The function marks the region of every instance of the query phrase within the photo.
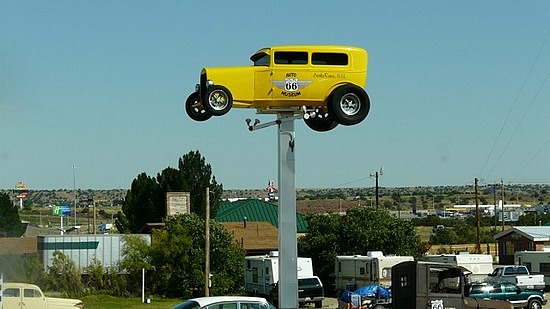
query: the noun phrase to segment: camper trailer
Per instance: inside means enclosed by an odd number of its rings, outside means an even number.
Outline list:
[[[546,251],[516,251],[514,255],[514,265],[524,265],[528,269],[530,274],[543,274],[546,287],[550,287],[550,252]]]
[[[391,286],[391,270],[394,265],[406,261],[412,261],[415,259],[411,256],[394,256],[392,255],[386,256],[380,251],[369,251],[366,256],[361,255],[347,256],[337,256],[335,264],[335,288],[338,293],[345,290],[354,291],[359,288],[371,284],[376,284],[385,287]]]
[[[270,297],[271,290],[276,282],[277,283],[279,279],[279,271],[278,267],[279,257],[277,251],[271,251],[268,255],[252,256],[245,257],[245,292],[249,294]],[[299,257],[297,259],[297,273],[299,278],[313,277],[313,270],[311,258]]]
[[[471,272],[468,278],[472,281],[480,281],[487,277],[487,273],[488,274],[493,272],[493,260],[491,255],[485,254],[471,254],[467,252],[460,252],[456,254],[427,255],[423,259],[424,261],[442,263],[451,265],[456,266],[461,266]]]

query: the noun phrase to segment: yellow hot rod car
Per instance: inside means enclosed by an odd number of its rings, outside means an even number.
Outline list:
[[[258,113],[276,113],[280,111],[292,111],[303,114],[304,121],[314,131],[328,131],[339,125],[355,125],[367,118],[370,108],[370,99],[363,87],[366,85],[368,57],[366,50],[356,47],[328,45],[295,45],[293,46],[274,46],[261,49],[251,56],[252,66],[203,68],[200,77],[200,81],[195,90],[186,100],[185,108],[189,117],[196,121],[206,121],[212,116],[220,116],[229,112],[232,107],[241,108],[255,108]]]

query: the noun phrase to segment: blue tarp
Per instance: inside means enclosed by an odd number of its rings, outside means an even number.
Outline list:
[[[371,285],[364,286],[360,288],[353,292],[347,290],[342,293],[341,300],[347,302],[351,302],[351,295],[357,294],[363,297],[384,298],[391,298],[392,296],[390,290],[381,287],[373,284]]]

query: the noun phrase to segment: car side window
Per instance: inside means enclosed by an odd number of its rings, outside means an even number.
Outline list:
[[[344,66],[348,65],[348,55],[343,53],[336,53],[318,52],[314,52],[316,53],[312,53],[312,64],[315,65],[340,65]]]
[[[212,305],[207,307],[209,309],[237,309],[237,303],[235,302],[227,302],[229,303],[224,303]]]
[[[307,64],[308,62],[308,53],[306,52],[288,52],[278,51],[280,52],[275,52],[274,56],[275,64]]]
[[[240,305],[240,309],[267,309],[269,308],[265,305],[260,303],[249,303],[241,302]]]
[[[38,298],[42,297],[41,292],[35,289],[24,289],[24,297],[31,298]]]
[[[3,293],[3,297],[20,297],[20,289],[16,288],[7,288],[9,289],[4,289]]]

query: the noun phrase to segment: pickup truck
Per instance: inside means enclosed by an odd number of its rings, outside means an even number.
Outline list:
[[[516,308],[541,309],[544,304],[545,306],[547,301],[544,296],[544,293],[540,291],[524,290],[512,283],[508,282],[504,282],[500,283],[473,283],[466,286],[465,294],[472,298],[493,299],[507,300]]]
[[[300,307],[303,307],[305,304],[312,303],[314,304],[315,308],[321,308],[324,297],[324,290],[321,280],[316,276],[298,278],[298,302]],[[273,304],[278,308],[279,303],[278,294],[278,283],[275,283],[271,291],[270,299],[271,299]]]
[[[496,267],[492,273],[488,274],[489,277],[483,281],[491,283],[496,282],[510,282],[515,283],[519,287],[524,289],[535,290],[543,290],[545,286],[544,274],[539,274],[535,275],[530,273],[526,266],[520,265],[512,265],[508,266],[502,266]]]
[[[467,270],[463,267],[440,263],[430,262],[409,261],[400,263],[392,267],[392,309],[441,309],[445,308],[466,309],[512,309],[513,307],[511,303],[505,300],[484,299],[468,297],[465,292]]]
[[[32,309],[66,309],[83,308],[84,306],[82,300],[46,297],[40,288],[35,285],[23,283],[10,283],[4,282],[2,286],[1,309],[21,308]]]

